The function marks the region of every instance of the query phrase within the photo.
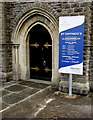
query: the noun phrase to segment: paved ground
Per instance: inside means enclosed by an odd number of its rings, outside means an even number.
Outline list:
[[[41,84],[28,81],[18,81],[16,82],[17,81],[13,82],[3,83],[1,90],[0,88],[0,93],[2,93],[2,95],[0,97],[0,102],[2,102],[2,110],[0,111],[4,111],[9,108],[9,107],[14,105],[23,100],[29,96],[48,86],[49,85],[43,84]]]
[[[60,118],[82,118],[90,119],[92,120],[92,103],[93,93],[90,93],[86,96],[74,95],[71,97],[68,96],[68,95],[58,91],[59,90],[55,89],[48,85],[44,84],[36,83],[28,81],[19,81],[17,82],[7,83],[7,85],[3,85],[2,91],[2,95],[0,100],[2,104],[2,109],[0,112],[1,113],[3,118],[9,118],[9,120],[16,120],[13,118],[22,118],[22,120],[27,120],[27,118],[31,119],[32,118],[38,118],[36,119],[43,118],[41,119],[49,118],[47,119],[51,118],[55,119]]]

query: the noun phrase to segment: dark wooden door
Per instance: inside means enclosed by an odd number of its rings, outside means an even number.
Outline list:
[[[52,74],[52,42],[51,37],[49,33],[46,28],[41,25],[37,25],[33,27],[30,32],[30,39],[29,43],[30,51],[30,78],[35,79],[50,80],[51,80]]]

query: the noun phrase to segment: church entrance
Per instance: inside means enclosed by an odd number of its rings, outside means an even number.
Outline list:
[[[36,25],[30,30],[29,35],[30,35],[29,42],[29,52],[30,56],[29,54],[30,60],[29,59],[30,64],[30,79],[35,79],[46,80],[50,81],[52,76],[52,42],[51,37],[47,29],[41,25],[39,24]]]

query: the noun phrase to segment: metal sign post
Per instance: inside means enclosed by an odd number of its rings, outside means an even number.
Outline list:
[[[69,96],[72,96],[72,74],[69,74]]]
[[[60,16],[59,19],[59,70],[58,68],[59,73],[68,73],[69,75],[69,96],[72,96],[72,74],[84,75],[83,74],[83,54],[84,38],[84,26],[85,16],[81,15],[82,16]]]

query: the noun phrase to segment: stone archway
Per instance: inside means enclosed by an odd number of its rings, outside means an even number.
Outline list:
[[[58,27],[55,17],[46,11],[47,10],[41,9],[34,9],[30,11],[21,18],[17,25],[15,30],[14,30],[12,38],[13,42],[13,73],[13,79],[18,80],[18,79],[22,79],[25,80],[30,78],[29,67],[29,47],[28,49],[29,43],[29,36],[28,34],[32,27],[38,24],[39,24],[45,27],[51,36],[52,42],[52,83],[54,84],[58,84],[58,82],[57,80],[59,75],[58,72]]]

